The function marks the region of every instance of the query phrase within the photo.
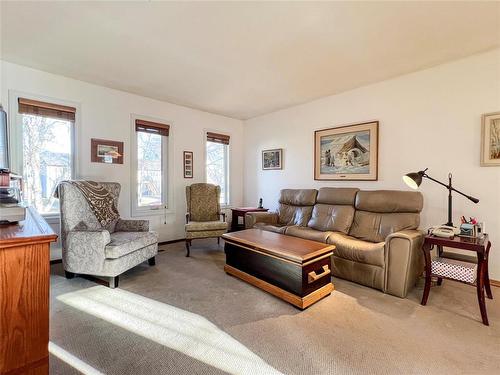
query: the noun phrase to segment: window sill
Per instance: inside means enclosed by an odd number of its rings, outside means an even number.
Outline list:
[[[133,210],[131,214],[132,217],[143,217],[158,216],[162,216],[166,215],[175,214],[175,210],[171,209],[145,209],[143,210]]]

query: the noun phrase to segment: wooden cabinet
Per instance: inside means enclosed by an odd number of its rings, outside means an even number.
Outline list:
[[[42,217],[34,209],[28,208],[26,214],[26,220],[16,225],[0,226],[0,374],[4,375],[19,374],[48,374],[49,310],[50,244],[58,238]]]

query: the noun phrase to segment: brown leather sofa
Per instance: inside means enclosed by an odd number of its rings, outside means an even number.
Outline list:
[[[334,276],[353,281],[382,291],[392,295],[405,298],[424,269],[421,247],[424,235],[418,229],[424,197],[418,192],[381,190],[377,191],[364,191],[354,188],[324,188],[318,189],[285,189],[281,191],[278,210],[274,213],[247,213],[245,220],[247,228],[256,228],[336,245],[332,260],[332,272]]]

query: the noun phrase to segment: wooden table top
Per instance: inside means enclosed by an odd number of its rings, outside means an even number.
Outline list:
[[[22,244],[37,242],[51,242],[56,240],[57,236],[43,218],[32,208],[29,207],[26,210],[26,218],[18,224],[0,225],[0,248],[15,246]]]
[[[320,256],[327,254],[335,249],[335,245],[331,245],[272,232],[256,229],[248,229],[242,231],[227,233],[222,236],[226,241],[237,244],[240,244],[263,252],[272,255],[298,263],[302,263]]]
[[[231,208],[232,211],[249,212],[253,212],[268,211],[268,209],[267,208],[249,207],[235,207]]]
[[[429,235],[425,235],[425,243],[433,245],[438,245],[440,246],[480,252],[484,251],[485,248],[488,244],[489,241],[487,233],[482,237],[462,237],[457,235],[452,238],[446,238]]]

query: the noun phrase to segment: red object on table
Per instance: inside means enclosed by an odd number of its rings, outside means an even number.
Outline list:
[[[245,229],[245,214],[251,212],[266,212],[269,210],[265,208],[249,207],[236,207],[231,209],[232,213],[231,232]],[[243,224],[239,224],[239,219],[238,221],[239,216],[243,218]]]
[[[423,249],[425,260],[425,286],[421,304],[426,306],[430,290],[432,277],[437,277],[440,286],[443,279],[447,279],[462,282],[466,284],[476,286],[478,300],[483,324],[489,325],[486,309],[485,298],[485,291],[488,298],[493,299],[491,291],[488,268],[488,257],[491,244],[486,234],[481,238],[464,237],[456,236],[450,239],[427,235],[424,240]],[[469,257],[454,253],[444,252],[442,247],[452,248],[471,251],[475,253],[477,260]],[[450,272],[437,271],[439,265],[445,265],[450,259],[463,262],[464,267],[450,265]],[[463,281],[469,279],[471,274],[467,275],[464,273],[473,269],[466,264],[474,265],[477,261],[477,270],[473,281]],[[437,247],[438,258],[434,260],[431,259],[431,250],[435,244]],[[435,272],[431,271],[434,267]]]

